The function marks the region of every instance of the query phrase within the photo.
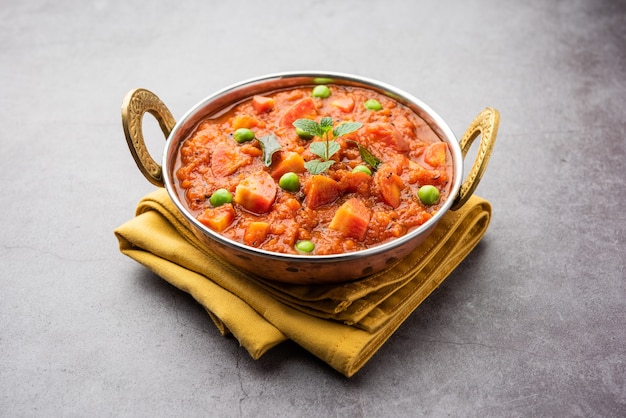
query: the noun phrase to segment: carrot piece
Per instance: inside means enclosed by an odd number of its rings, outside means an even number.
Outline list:
[[[339,183],[329,177],[322,175],[313,175],[306,183],[304,189],[306,203],[309,208],[315,209],[326,204],[334,202],[341,195],[341,188]]]
[[[231,121],[231,125],[233,129],[246,128],[253,128],[259,125],[259,120],[249,115],[236,115]]]
[[[396,150],[401,152],[408,151],[410,147],[409,144],[408,139],[403,136],[394,126],[389,123],[383,122],[374,122],[366,125],[364,135],[372,142],[383,144],[391,147]]]
[[[217,232],[222,232],[232,223],[235,217],[235,212],[232,204],[228,203],[217,207],[211,207],[207,209],[197,217],[198,221]]]
[[[252,101],[252,105],[255,111],[260,114],[271,111],[274,107],[274,99],[272,98],[258,95],[254,95]]]
[[[431,144],[425,149],[424,154],[424,161],[430,165],[434,167],[439,167],[445,165],[446,161],[447,144],[443,142],[438,142]]]
[[[295,152],[289,152],[281,154],[281,159],[276,165],[272,171],[271,175],[276,181],[284,174],[288,172],[301,173],[305,172],[304,164],[304,160],[301,155]]]
[[[277,186],[273,178],[267,173],[261,170],[243,179],[237,186],[235,190],[234,202],[240,205],[245,209],[256,214],[261,214],[269,211],[275,199],[277,192]]]
[[[244,233],[243,240],[245,244],[256,247],[263,243],[267,237],[270,229],[270,225],[266,222],[251,222],[247,227]]]
[[[357,239],[359,241],[364,239],[366,234],[368,225],[371,218],[371,210],[367,208],[361,200],[357,198],[351,198],[342,204],[336,212],[331,221],[329,228],[340,232],[344,237]]]
[[[369,194],[369,191],[372,179],[372,176],[364,172],[360,171],[346,172],[342,179],[342,184],[345,184],[346,191],[350,192],[354,192],[365,195]]]
[[[390,207],[396,208],[400,205],[401,199],[401,192],[404,187],[404,184],[401,178],[393,172],[389,170],[379,170],[376,174],[376,181],[383,199]]]
[[[216,145],[211,158],[211,168],[214,174],[219,177],[227,176],[235,172],[240,167],[249,164],[252,159],[250,155],[243,153],[237,148],[224,143],[220,143]]]
[[[282,117],[280,122],[280,126],[285,127],[292,127],[293,122],[298,119],[303,118],[307,118],[311,119],[316,118],[317,112],[314,100],[310,97],[308,97],[298,101],[289,108]]]
[[[355,102],[353,98],[349,97],[344,97],[346,98],[340,98],[335,100],[331,102],[331,104],[339,109],[344,112],[351,112],[354,108]]]
[[[428,184],[438,186],[444,186],[448,182],[449,178],[444,166],[443,168],[430,170],[417,163],[411,161],[408,165],[408,182],[411,184],[416,184],[423,185]]]

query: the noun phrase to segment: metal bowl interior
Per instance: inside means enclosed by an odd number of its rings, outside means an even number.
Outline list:
[[[456,137],[444,120],[430,107],[412,95],[385,83],[353,75],[331,72],[289,72],[268,75],[244,81],[228,87],[209,96],[190,109],[178,122],[168,137],[162,162],[164,185],[174,203],[187,220],[195,234],[210,248],[230,263],[263,278],[282,282],[303,284],[344,282],[354,280],[380,271],[409,254],[424,240],[452,205],[461,185],[463,170],[463,157]],[[309,255],[276,253],[257,249],[226,238],[203,225],[188,211],[179,192],[174,171],[180,146],[204,118],[224,111],[250,96],[290,88],[317,84],[334,84],[367,88],[386,95],[407,106],[428,123],[441,140],[448,144],[453,158],[453,179],[449,196],[440,209],[429,221],[399,238],[361,251],[330,255]]]

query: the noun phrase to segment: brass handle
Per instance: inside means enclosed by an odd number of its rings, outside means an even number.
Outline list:
[[[160,187],[164,185],[162,172],[162,168],[150,155],[145,144],[142,127],[142,120],[145,113],[148,112],[153,115],[158,122],[166,140],[176,123],[171,113],[158,97],[150,91],[140,88],[132,90],[124,97],[122,107],[122,123],[127,142],[132,155],[138,167],[145,177],[153,184]]]
[[[476,117],[467,130],[459,143],[464,159],[467,154],[472,144],[477,137],[481,135],[480,147],[471,170],[462,184],[451,210],[457,210],[470,198],[481,179],[487,166],[489,160],[492,153],[498,130],[500,117],[499,112],[495,109],[487,107]]]

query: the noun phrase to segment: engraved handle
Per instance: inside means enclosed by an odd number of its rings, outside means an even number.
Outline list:
[[[462,184],[451,210],[457,210],[470,198],[481,179],[487,166],[489,160],[492,153],[498,130],[500,117],[499,112],[495,109],[487,107],[476,117],[467,130],[459,143],[464,159],[477,136],[481,135],[480,147],[473,165],[468,175]]]
[[[162,168],[150,155],[145,144],[142,127],[142,120],[145,113],[147,112],[154,116],[157,121],[166,139],[175,125],[175,121],[171,113],[158,97],[150,91],[143,89],[134,89],[127,93],[123,100],[122,109],[122,123],[127,142],[131,153],[138,167],[145,177],[153,184],[160,187],[164,185],[162,172]]]

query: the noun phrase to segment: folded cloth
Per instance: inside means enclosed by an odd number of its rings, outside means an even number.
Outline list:
[[[271,348],[289,338],[346,376],[352,376],[364,365],[401,324],[417,307],[458,265],[484,236],[491,217],[491,204],[474,194],[458,211],[446,213],[428,238],[408,256],[386,270],[356,281],[330,285],[292,285],[259,278],[228,264],[199,241],[164,189],[157,189],[139,201],[135,216],[115,230],[121,252],[142,264],[179,289],[190,294],[204,307],[222,335],[232,334],[254,359],[258,359]]]

